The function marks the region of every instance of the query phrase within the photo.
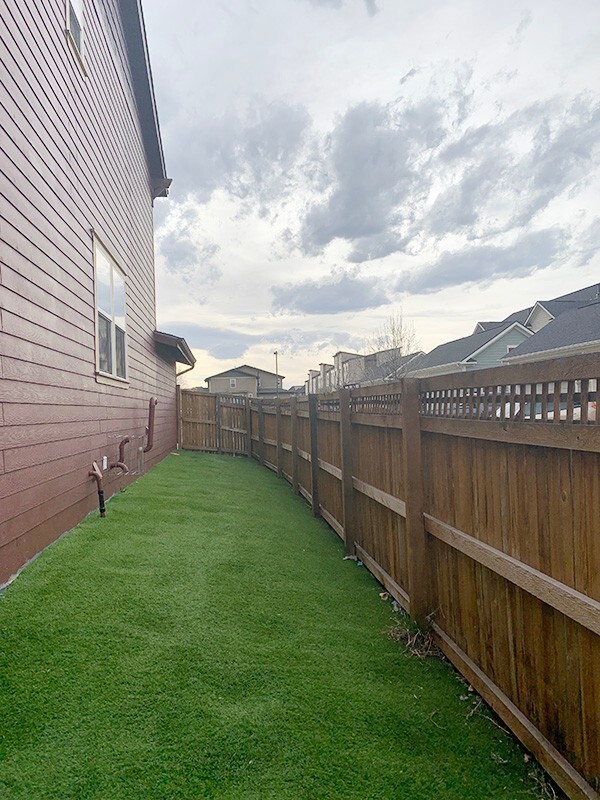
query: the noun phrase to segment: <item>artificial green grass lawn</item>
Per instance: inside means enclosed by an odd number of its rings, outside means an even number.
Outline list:
[[[184,798],[283,800],[287,798],[386,800],[522,798],[535,796],[520,749],[488,720],[472,713],[465,687],[443,661],[411,657],[386,634],[397,618],[377,594],[382,590],[365,570],[342,560],[342,544],[325,524],[312,518],[308,506],[271,473],[248,460],[187,453],[170,457],[109,503],[105,521],[94,515],[44,553],[0,597],[0,796],[2,800]]]

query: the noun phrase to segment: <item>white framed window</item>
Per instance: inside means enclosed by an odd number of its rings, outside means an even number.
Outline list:
[[[125,275],[99,241],[95,239],[94,246],[96,325],[96,367],[99,375],[122,381],[127,380],[127,364]]]
[[[229,384],[230,386],[230,388],[236,388],[236,378],[230,378]]]
[[[84,0],[66,0],[66,30],[70,40],[80,60],[83,67],[84,47]]]
[[[517,345],[507,345],[507,349],[506,350],[507,354],[511,352],[512,350],[516,349]]]

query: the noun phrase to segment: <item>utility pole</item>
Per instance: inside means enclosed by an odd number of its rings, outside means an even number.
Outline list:
[[[278,352],[276,349],[274,352],[275,359],[276,375],[276,394],[278,397],[279,391],[279,383],[278,362]]]

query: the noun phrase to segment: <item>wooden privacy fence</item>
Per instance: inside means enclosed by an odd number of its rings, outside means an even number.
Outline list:
[[[598,798],[600,776],[600,421],[596,412],[600,357],[596,355],[442,376],[303,398],[268,400],[203,397],[206,409],[213,408],[212,428],[223,426],[223,405],[233,404],[238,415],[203,447],[193,443],[194,448],[225,452],[222,438],[228,427],[245,431],[238,450],[227,441],[229,451],[245,452],[282,476],[343,539],[347,554],[355,554],[420,625],[429,625],[441,649],[572,798]],[[182,446],[188,447],[186,425],[198,424],[183,391],[181,405]]]
[[[178,441],[184,449],[238,455],[242,454],[250,455],[248,434],[250,417],[250,408],[248,399],[239,396],[212,394],[183,390],[178,387],[177,399],[178,417]]]

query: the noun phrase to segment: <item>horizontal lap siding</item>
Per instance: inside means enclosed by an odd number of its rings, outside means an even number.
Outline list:
[[[65,8],[63,0],[51,3],[7,1],[0,22],[0,111],[4,120],[0,138],[0,248],[0,585],[37,553],[97,506],[96,486],[86,473],[104,455],[116,462],[121,437],[144,437],[150,397],[157,396],[154,448],[145,458],[146,469],[161,459],[176,442],[175,366],[156,357],[153,333],[155,326],[152,208],[148,173],[126,57],[122,31],[114,0],[86,5],[85,33],[87,78],[82,75],[65,35]],[[93,231],[97,234],[127,276],[128,388],[98,384],[95,378],[95,323],[93,265]],[[107,497],[135,478],[106,476]],[[127,458],[135,469],[140,438],[128,445]]]

